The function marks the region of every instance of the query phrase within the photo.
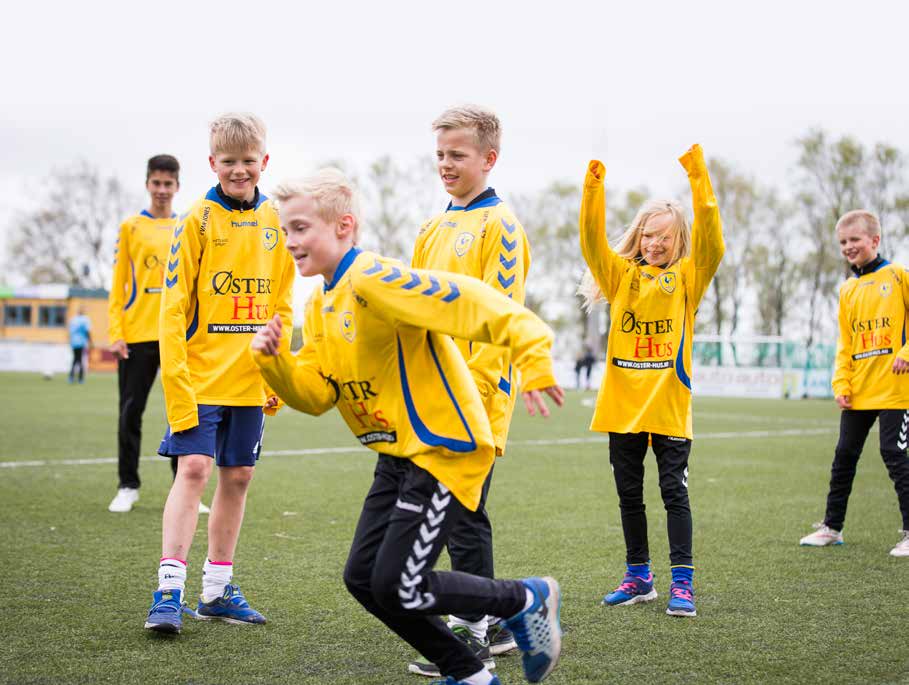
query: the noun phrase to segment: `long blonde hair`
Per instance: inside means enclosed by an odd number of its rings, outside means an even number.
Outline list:
[[[669,268],[683,258],[690,254],[691,246],[691,228],[682,206],[675,200],[649,200],[639,209],[630,225],[619,239],[615,252],[624,259],[637,260],[641,259],[641,237],[645,226],[650,219],[660,215],[669,214],[673,217],[670,229],[674,238],[672,254],[665,268]],[[589,269],[586,269],[576,292],[584,299],[583,307],[588,311],[598,302],[606,300]]]

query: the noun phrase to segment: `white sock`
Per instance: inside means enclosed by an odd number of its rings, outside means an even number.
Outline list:
[[[206,559],[203,569],[202,587],[202,601],[208,603],[223,595],[225,586],[231,582],[233,569],[232,562],[216,562]]]
[[[492,682],[493,676],[489,670],[484,667],[483,669],[461,680],[460,682],[469,685],[488,685]]]
[[[158,571],[158,590],[176,590],[185,591],[185,587],[187,572],[187,565],[185,561],[172,558],[161,558]]]
[[[525,588],[526,597],[525,604],[523,610],[525,611],[531,607],[534,601],[534,596],[530,589]]]
[[[488,628],[488,617],[484,616],[480,621],[475,622],[471,622],[452,615],[449,617],[448,626],[451,628],[458,625],[464,626],[470,629],[471,633],[480,641],[485,642]]]

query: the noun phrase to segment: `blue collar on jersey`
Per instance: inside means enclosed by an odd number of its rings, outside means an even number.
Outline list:
[[[153,219],[157,219],[157,217],[154,217],[147,209],[143,209],[140,213],[140,215],[149,218]],[[172,213],[170,217],[172,219],[176,218],[177,214],[176,213]]]
[[[333,288],[343,276],[350,267],[362,250],[357,247],[352,247],[344,256],[337,266],[332,278],[331,281],[323,286],[323,291],[327,292]]]
[[[850,267],[856,278],[867,274],[872,273],[889,264],[889,262],[878,255],[873,260],[861,267],[853,266]]]
[[[480,208],[495,206],[503,201],[496,195],[494,188],[489,187],[465,206],[453,206],[450,201],[445,211],[467,211]]]
[[[245,211],[257,209],[267,198],[264,194],[260,194],[258,187],[255,188],[254,196],[251,202],[237,200],[224,193],[219,183],[218,185],[210,189],[204,199],[215,202],[229,211]]]

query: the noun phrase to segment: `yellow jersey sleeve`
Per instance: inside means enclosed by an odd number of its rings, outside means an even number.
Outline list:
[[[198,410],[188,362],[187,345],[187,333],[198,307],[198,295],[196,285],[203,246],[198,207],[195,207],[174,230],[169,254],[159,322],[160,339],[161,375],[165,398],[168,423],[174,433],[198,426]]]
[[[514,363],[522,375],[523,390],[528,391],[556,385],[550,355],[553,335],[549,327],[530,311],[479,280],[447,272],[407,269],[399,262],[376,257],[373,264],[362,270],[353,270],[351,281],[354,292],[377,304],[376,311],[392,325],[403,324],[481,343],[489,343],[510,349]]]
[[[130,252],[128,222],[123,222],[119,228],[118,237],[115,248],[113,273],[108,305],[108,336],[110,344],[125,339],[124,310],[126,302],[126,293],[130,277],[129,256]]]
[[[692,292],[695,309],[702,298],[718,268],[725,251],[720,214],[701,147],[697,143],[678,159],[687,172],[691,188],[694,217],[691,240],[692,246],[691,256],[694,267],[694,277]]]
[[[851,383],[853,368],[852,360],[853,346],[849,312],[851,308],[849,301],[848,282],[840,288],[838,315],[838,324],[839,336],[837,341],[834,372],[832,379],[832,387],[835,397],[844,396],[849,398],[852,394]]]
[[[624,273],[631,267],[629,261],[618,255],[608,244],[605,222],[606,209],[604,188],[605,168],[601,161],[594,160],[589,163],[583,186],[579,225],[581,252],[597,284],[607,301],[613,303]]]
[[[293,285],[296,271],[293,261],[285,260],[280,278],[276,311],[281,318],[283,335],[281,341],[281,353],[294,357],[290,353],[290,343],[293,329],[292,308]],[[265,392],[266,397],[278,396],[278,403],[276,407],[264,409],[266,415],[273,416],[285,403],[280,394],[266,379]]]

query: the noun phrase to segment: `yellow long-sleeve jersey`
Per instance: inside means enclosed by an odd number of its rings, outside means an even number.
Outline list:
[[[525,283],[531,260],[529,245],[523,228],[507,205],[489,188],[464,207],[449,206],[446,211],[427,222],[421,229],[415,244],[412,266],[416,268],[441,270],[476,277],[521,305],[525,299]],[[510,351],[494,346],[458,339],[456,343],[467,362],[482,397],[492,429],[497,452],[503,455],[516,397],[516,385]]]
[[[111,343],[121,340],[130,343],[157,341],[161,295],[164,284],[164,271],[173,230],[177,217],[155,218],[146,209],[127,219],[120,225],[114,256],[114,268],[108,306],[108,338]]]
[[[680,158],[690,180],[694,213],[691,241],[691,255],[666,268],[648,266],[640,260],[622,258],[609,247],[605,231],[604,166],[598,161],[591,162],[584,183],[580,220],[580,238],[582,253],[600,289],[611,306],[611,322],[607,346],[607,368],[599,391],[591,430],[624,433],[649,432],[692,439],[691,392],[690,374],[693,329],[697,307],[719,265],[725,250],[720,217],[701,149],[696,145]]]
[[[877,257],[872,263],[861,269],[854,269],[856,275],[841,285],[839,296],[839,337],[832,385],[835,396],[851,396],[853,409],[909,409],[909,375],[896,375],[891,370],[896,356],[909,362],[909,346],[906,333],[909,302],[909,272],[903,267]]]
[[[252,406],[264,403],[267,393],[261,376],[248,351],[253,334],[277,312],[291,331],[291,301],[295,267],[286,249],[277,214],[269,201],[257,192],[253,203],[239,203],[214,188],[182,217],[174,231],[166,265],[165,286],[160,314],[160,343],[162,376],[169,426],[175,433],[198,425],[197,405]]]
[[[361,443],[380,453],[409,459],[441,481],[468,509],[477,509],[483,484],[496,455],[489,421],[474,379],[452,337],[509,347],[514,365],[521,371],[524,391],[555,385],[550,355],[552,332],[530,311],[476,279],[446,272],[411,269],[402,263],[354,248],[342,259],[331,283],[314,293],[306,307],[303,348],[296,357],[285,350],[275,357],[253,353],[266,381],[289,406],[316,416],[335,406]]]

